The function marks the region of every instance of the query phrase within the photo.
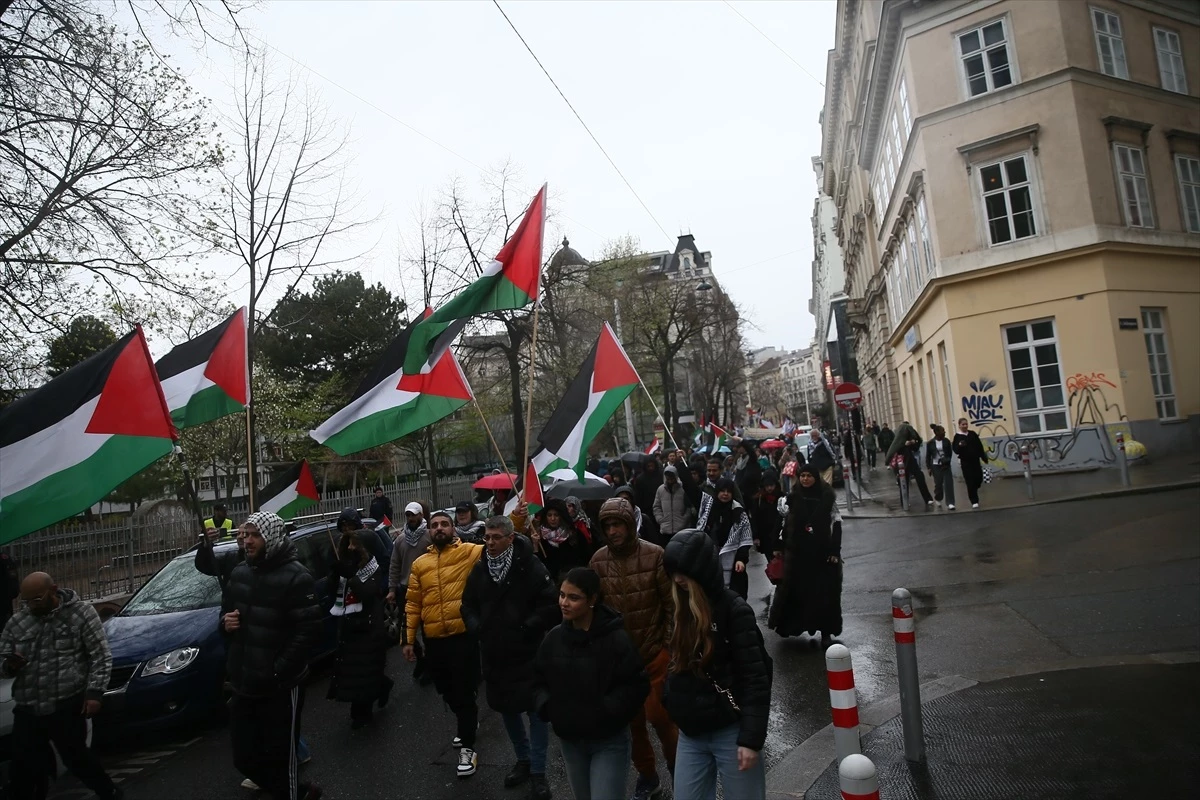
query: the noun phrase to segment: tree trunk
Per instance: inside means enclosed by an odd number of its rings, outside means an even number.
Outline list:
[[[435,508],[439,507],[438,498],[438,483],[436,454],[432,426],[428,426],[425,430],[427,461],[427,465],[430,481],[431,503]]]

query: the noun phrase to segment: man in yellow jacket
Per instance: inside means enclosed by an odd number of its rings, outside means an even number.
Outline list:
[[[477,697],[480,662],[477,638],[467,633],[461,613],[461,600],[468,576],[484,550],[484,545],[464,543],[456,536],[454,521],[448,512],[438,511],[430,515],[427,528],[433,545],[413,562],[406,595],[406,624],[403,654],[410,663],[416,660],[414,647],[418,625],[424,630],[426,672],[432,676],[435,687],[457,718],[457,735],[452,743],[461,750],[456,774],[462,779],[475,773],[478,759],[474,748],[478,718]]]

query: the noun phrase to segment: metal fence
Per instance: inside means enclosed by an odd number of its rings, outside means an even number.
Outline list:
[[[192,546],[196,540],[198,524],[193,513],[183,505],[172,501],[161,501],[144,505],[127,518],[112,517],[92,523],[64,523],[34,533],[7,545],[7,553],[17,561],[21,576],[36,571],[48,572],[59,586],[73,589],[86,599],[99,600],[131,594],[169,560]],[[381,485],[400,517],[407,502],[415,500],[431,501],[434,508],[452,507],[457,501],[473,499],[472,477],[439,478],[436,499],[427,480]],[[304,519],[335,516],[346,507],[358,508],[366,513],[374,496],[372,486],[355,491],[329,492],[315,508],[305,509]],[[247,502],[229,502],[229,516],[237,523],[249,513]]]

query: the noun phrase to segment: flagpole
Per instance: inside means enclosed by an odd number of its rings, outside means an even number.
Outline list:
[[[646,394],[652,405],[660,421],[663,422],[665,432],[670,439],[675,450],[680,449],[671,432],[670,427],[658,408],[652,396],[645,385],[642,381],[639,374],[639,384]]]
[[[529,458],[529,447],[530,429],[532,425],[533,395],[536,372],[536,349],[540,306],[535,293],[530,352],[530,373],[526,417],[524,451],[521,476],[523,476],[527,469]]]
[[[253,457],[253,444],[252,439],[250,403],[248,401],[245,411],[247,451],[247,468],[248,507],[251,512],[255,511],[255,478],[254,473],[255,461]]]
[[[499,459],[501,466],[506,474],[511,474],[507,466],[503,455],[496,441],[484,414],[473,393],[472,396],[472,401],[480,417],[488,437]]]

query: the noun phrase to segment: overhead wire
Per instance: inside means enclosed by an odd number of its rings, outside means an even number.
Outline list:
[[[824,83],[806,68],[782,47],[773,40],[763,31],[748,18],[737,9],[727,0],[722,0],[727,7],[737,15],[794,64],[823,88],[826,87]]]

